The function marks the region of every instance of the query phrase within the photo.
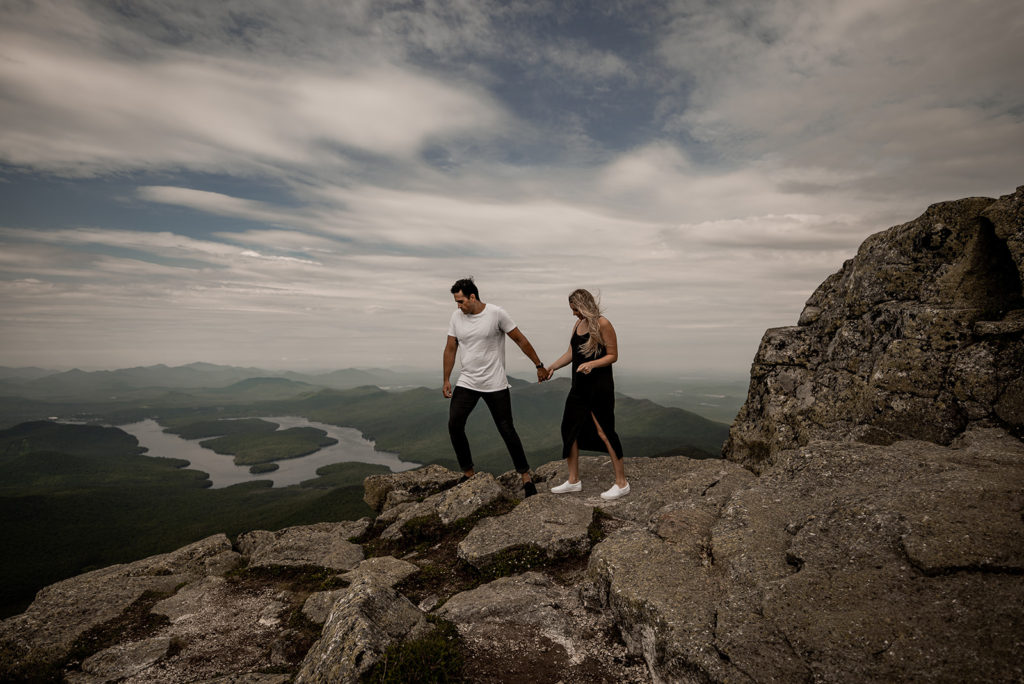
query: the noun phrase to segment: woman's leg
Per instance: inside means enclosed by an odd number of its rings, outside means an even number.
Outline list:
[[[568,481],[572,484],[579,482],[579,474],[578,470],[579,456],[578,442],[574,441],[570,448],[570,453],[566,460],[568,468]]]
[[[615,475],[615,484],[621,488],[626,486],[627,482],[624,467],[624,461],[620,454],[618,454],[602,428],[596,416],[591,412],[591,416],[594,422],[598,437],[603,441],[611,458],[612,463]]]

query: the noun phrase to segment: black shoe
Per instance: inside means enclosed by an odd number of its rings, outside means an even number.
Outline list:
[[[462,484],[470,479],[468,476],[464,475],[457,480],[456,485]]]
[[[535,485],[533,481],[528,481],[524,483],[525,497],[529,497],[537,494],[537,490]]]

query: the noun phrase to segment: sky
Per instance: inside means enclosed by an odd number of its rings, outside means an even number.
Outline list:
[[[96,1],[0,0],[0,366],[95,369],[198,362],[307,371],[362,367],[439,369],[456,278],[474,276],[484,301],[504,307],[548,363],[565,351],[573,321],[566,298],[578,286],[598,294],[619,338],[621,371],[671,376],[746,373],[765,329],[795,324],[807,297],[873,233],[913,219],[933,203],[970,196],[999,197],[1024,184],[1024,17],[1017,0],[611,0],[603,2],[235,0]],[[509,342],[508,371],[529,378],[533,365]]]

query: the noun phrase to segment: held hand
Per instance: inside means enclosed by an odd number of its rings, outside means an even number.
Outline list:
[[[546,375],[545,380],[550,380],[554,375],[555,371],[552,367],[548,367],[545,369]]]
[[[443,387],[442,391],[445,398],[452,398],[452,389],[450,381],[444,380]]]
[[[550,377],[546,368],[542,366],[542,367],[537,368],[537,373],[538,383],[542,382],[546,380]]]

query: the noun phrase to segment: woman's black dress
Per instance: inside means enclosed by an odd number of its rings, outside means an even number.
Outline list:
[[[614,383],[611,365],[595,368],[588,374],[577,373],[579,365],[587,361],[602,357],[605,350],[600,346],[596,357],[586,358],[579,348],[589,337],[589,333],[580,336],[574,328],[571,340],[572,358],[572,385],[566,401],[561,426],[563,445],[563,458],[569,457],[573,441],[582,450],[608,452],[607,447],[598,435],[591,413],[596,418],[617,456],[621,458],[623,454],[621,443],[615,429],[614,404]]]

